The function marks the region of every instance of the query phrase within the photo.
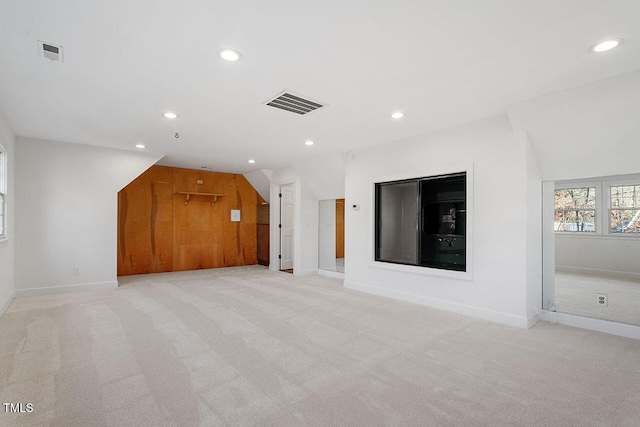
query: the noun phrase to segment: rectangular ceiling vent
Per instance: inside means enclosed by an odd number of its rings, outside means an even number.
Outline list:
[[[314,101],[312,101],[300,95],[295,95],[287,91],[285,91],[264,103],[265,105],[302,115],[304,115],[326,106],[321,103]]]
[[[38,42],[40,54],[41,56],[49,59],[52,61],[58,61],[63,62],[63,50],[62,46],[60,46],[45,42],[39,40]]]

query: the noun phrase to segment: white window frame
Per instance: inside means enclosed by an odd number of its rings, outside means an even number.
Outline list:
[[[369,267],[391,270],[425,276],[432,276],[457,279],[473,282],[474,266],[474,183],[474,163],[468,164],[462,164],[457,167],[428,168],[396,174],[375,177],[370,182],[370,191],[369,204],[372,208],[369,214]],[[466,271],[453,271],[421,266],[407,265],[376,261],[375,256],[375,185],[379,183],[423,177],[454,174],[466,172],[466,208],[467,212],[466,225]]]
[[[555,190],[578,188],[595,187],[596,191],[595,198],[595,232],[554,231],[555,236],[571,236],[583,238],[596,238],[609,237],[617,239],[620,238],[640,238],[640,233],[612,233],[610,230],[610,214],[611,204],[610,187],[623,186],[640,185],[640,174],[598,178],[594,178],[587,180],[576,180],[556,182],[554,186],[554,198],[555,196]]]
[[[606,190],[606,217],[605,221],[607,233],[612,236],[623,236],[632,238],[640,236],[640,233],[612,233],[610,230],[610,213],[612,209],[611,206],[611,187],[624,186],[636,186],[640,185],[640,176],[636,175],[625,179],[617,179],[613,180],[605,181],[603,183]],[[636,208],[640,209],[640,207]]]
[[[576,182],[557,184],[554,189],[554,201],[555,199],[555,191],[560,190],[587,188],[591,187],[595,188],[595,194],[594,198],[595,202],[594,207],[594,211],[595,218],[594,220],[595,232],[573,231],[553,231],[557,234],[572,235],[594,235],[601,234],[602,228],[602,223],[599,204],[599,201],[602,197],[602,187],[600,182],[590,182],[586,181],[584,182]],[[591,209],[575,209],[578,210],[593,210]],[[555,217],[555,208],[554,206],[554,219]]]

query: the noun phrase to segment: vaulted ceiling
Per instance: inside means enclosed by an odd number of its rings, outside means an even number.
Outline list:
[[[4,0],[0,5],[0,112],[18,136],[134,150],[137,143],[146,144],[145,150],[166,155],[161,164],[241,173],[274,168],[318,154],[359,149],[497,114],[513,103],[640,69],[640,1],[553,0],[521,1],[505,0],[399,1],[329,0],[321,2],[236,0],[232,1],[192,0],[175,1],[135,0],[86,1]],[[328,105],[305,116],[264,106],[265,102],[285,89]],[[55,62],[39,55],[38,40],[63,46],[63,62]],[[626,39],[618,49],[598,54],[588,52],[591,45],[609,37]],[[242,61],[225,63],[216,53],[225,46],[242,52]],[[390,119],[392,111],[405,111],[404,119]],[[180,115],[173,121],[162,116],[168,110]],[[303,145],[307,139],[316,142],[313,146]]]

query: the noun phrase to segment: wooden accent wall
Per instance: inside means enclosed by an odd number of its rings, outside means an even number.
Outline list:
[[[345,199],[337,199],[336,202],[336,258],[344,258],[344,239],[345,205]]]
[[[170,167],[153,166],[118,193],[118,258],[117,269],[118,275],[124,275],[173,271],[173,173]]]
[[[256,214],[259,195],[243,175],[156,166],[153,166],[122,190],[118,196],[118,275],[125,275],[257,264]],[[186,196],[177,192],[222,194],[212,207],[212,196],[192,195],[185,207]],[[241,210],[241,222],[230,222],[231,209]],[[197,184],[197,180],[202,180],[202,184]]]

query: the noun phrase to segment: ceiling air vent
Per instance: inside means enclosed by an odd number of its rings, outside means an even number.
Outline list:
[[[312,112],[325,106],[318,102],[309,100],[304,97],[299,95],[295,95],[287,91],[285,91],[264,103],[265,105],[302,115]]]
[[[63,50],[62,46],[60,46],[45,42],[41,41],[38,41],[40,55],[53,61],[58,61],[62,62],[63,58]]]

